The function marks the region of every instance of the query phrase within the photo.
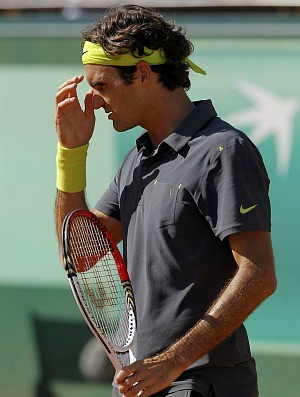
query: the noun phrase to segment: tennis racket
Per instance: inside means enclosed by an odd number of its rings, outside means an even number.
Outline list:
[[[62,243],[64,263],[72,292],[79,308],[87,324],[102,346],[117,371],[122,368],[119,355],[130,351],[134,344],[136,329],[136,312],[133,292],[128,273],[124,262],[119,251],[110,234],[94,214],[86,210],[75,210],[67,215],[63,223],[62,238]]]

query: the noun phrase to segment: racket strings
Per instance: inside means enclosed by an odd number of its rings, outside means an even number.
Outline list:
[[[131,329],[130,313],[127,306],[123,289],[108,240],[97,226],[83,217],[74,218],[70,234],[69,239],[73,262],[77,272],[78,281],[91,314],[93,318],[103,334],[113,343],[119,346],[123,346],[128,344],[130,339]]]

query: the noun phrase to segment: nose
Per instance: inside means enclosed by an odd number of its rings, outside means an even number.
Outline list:
[[[105,102],[103,98],[99,93],[98,91],[94,90],[93,89],[93,94],[92,101],[93,107],[94,109],[98,109],[104,106]]]

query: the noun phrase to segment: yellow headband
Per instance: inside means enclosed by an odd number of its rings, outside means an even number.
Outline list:
[[[112,56],[108,56],[102,47],[98,44],[93,43],[88,41],[85,41],[82,54],[82,64],[92,64],[112,66],[132,66],[136,65],[139,61],[145,61],[151,65],[158,65],[166,63],[166,58],[163,49],[151,50],[145,47],[144,51],[147,55],[140,56],[138,55],[134,56],[129,52],[116,57]],[[188,63],[191,69],[198,73],[205,75],[207,73],[205,71],[195,64],[188,58],[184,58],[184,62]]]

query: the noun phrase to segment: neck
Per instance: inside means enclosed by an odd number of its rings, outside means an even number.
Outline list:
[[[141,127],[145,128],[148,132],[154,148],[156,148],[166,137],[170,135],[195,107],[182,88],[177,89],[173,91],[169,91],[163,88],[153,96],[153,100],[151,106],[149,106],[150,111],[147,114],[145,121]]]

